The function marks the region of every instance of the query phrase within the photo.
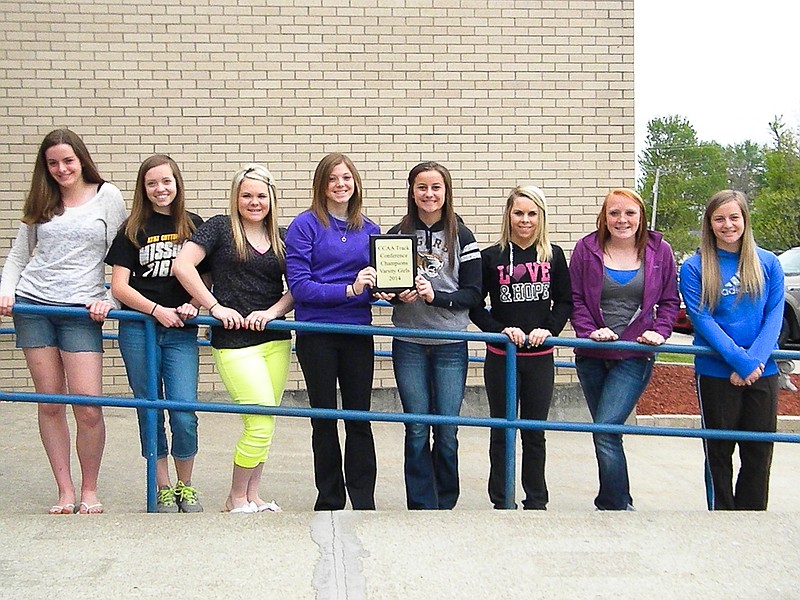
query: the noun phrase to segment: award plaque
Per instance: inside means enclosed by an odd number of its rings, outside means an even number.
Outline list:
[[[370,235],[370,263],[377,271],[376,285],[372,292],[379,292],[398,293],[415,287],[414,281],[416,274],[416,249],[417,239],[415,235]]]

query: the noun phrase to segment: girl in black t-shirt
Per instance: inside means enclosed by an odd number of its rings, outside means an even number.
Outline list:
[[[178,165],[167,155],[153,155],[141,164],[137,177],[131,214],[121,228],[106,257],[106,263],[112,266],[112,294],[127,309],[149,314],[156,319],[156,354],[159,390],[158,398],[175,401],[196,401],[198,377],[197,327],[183,322],[197,316],[198,308],[172,273],[172,263],[182,245],[202,222],[200,217],[185,210],[184,184]],[[157,512],[201,512],[202,508],[192,483],[192,470],[198,447],[197,418],[193,411],[168,410],[172,438],[171,449],[178,481],[174,488],[170,482],[167,455],[170,450],[166,434],[164,411],[159,411],[157,431],[157,457],[156,476],[158,487]],[[119,324],[119,345],[132,391],[137,398],[147,398],[147,367],[144,326],[141,321],[121,320]],[[145,450],[144,435],[146,410],[137,408],[143,454]]]
[[[284,288],[285,260],[284,246],[277,224],[275,187],[271,173],[262,165],[249,165],[234,176],[230,194],[230,215],[216,215],[200,227],[181,251],[175,263],[175,274],[183,284],[222,325],[211,328],[213,355],[217,369],[230,395],[236,403],[269,406],[279,406],[288,375],[291,346],[290,331],[264,328],[271,320],[283,318],[293,307],[292,295]],[[234,451],[232,485],[222,510],[232,513],[277,512],[281,510],[275,502],[266,502],[259,496],[259,485],[275,427],[275,416],[262,414],[242,414],[244,429]],[[204,261],[208,262],[213,283],[213,293],[203,286],[197,267]]]

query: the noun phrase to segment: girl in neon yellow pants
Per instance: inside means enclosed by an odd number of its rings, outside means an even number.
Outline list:
[[[239,404],[251,404],[265,406],[279,406],[288,374],[291,340],[278,340],[240,349],[213,349],[212,352],[218,372],[230,396]],[[236,446],[234,454],[234,465],[248,469],[262,470],[270,447],[275,425],[275,417],[270,415],[241,414],[244,424],[244,431]]]
[[[205,222],[184,245],[173,264],[173,272],[182,284],[222,325],[212,327],[211,344],[218,371],[232,399],[239,404],[279,405],[287,378],[291,338],[290,332],[264,328],[269,321],[281,318],[294,307],[292,296],[284,287],[285,261],[284,247],[277,224],[275,190],[271,174],[261,165],[250,165],[233,176],[230,198],[230,215],[218,215]],[[258,495],[261,476],[274,431],[275,417],[244,414],[244,433],[235,449],[231,489],[223,508],[225,512],[244,513],[281,510],[274,502],[266,502]],[[204,284],[197,267],[204,260],[209,264],[213,285],[213,294]]]

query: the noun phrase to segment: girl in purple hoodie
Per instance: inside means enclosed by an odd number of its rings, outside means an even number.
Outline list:
[[[659,233],[647,230],[644,205],[640,196],[630,189],[614,189],[605,197],[597,222],[597,230],[577,242],[570,263],[573,306],[571,321],[577,337],[601,342],[624,340],[655,346],[663,344],[670,335],[679,304],[675,263],[671,248]],[[611,349],[575,348],[578,377],[594,423],[623,424],[631,413],[650,379],[654,360],[654,353]],[[598,433],[592,435],[598,464],[600,487],[594,505],[600,510],[634,510],[621,434]]]

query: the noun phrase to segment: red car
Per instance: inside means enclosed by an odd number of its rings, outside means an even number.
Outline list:
[[[693,326],[686,313],[686,309],[684,304],[681,300],[681,304],[673,325],[673,330],[676,332],[686,334],[693,334]]]

